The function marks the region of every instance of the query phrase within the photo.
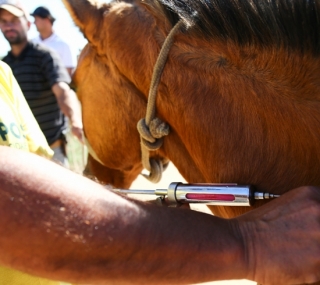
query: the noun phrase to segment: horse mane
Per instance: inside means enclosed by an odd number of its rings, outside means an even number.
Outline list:
[[[241,46],[246,45],[259,45],[263,47],[272,46],[288,48],[300,51],[301,53],[310,52],[315,55],[318,55],[320,50],[320,31],[319,18],[320,1],[316,0],[155,0],[144,0],[143,2],[158,10],[161,5],[167,19],[174,25],[181,19],[194,29],[196,35],[210,39],[218,37],[223,40],[230,40]]]

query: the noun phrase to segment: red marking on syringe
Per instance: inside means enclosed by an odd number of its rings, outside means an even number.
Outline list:
[[[233,201],[235,200],[235,196],[231,194],[202,194],[192,193],[188,193],[187,195],[186,193],[186,198],[190,200],[210,201]]]

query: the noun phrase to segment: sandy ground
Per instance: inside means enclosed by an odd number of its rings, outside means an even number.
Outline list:
[[[145,177],[140,176],[135,180],[130,189],[166,189],[171,182],[185,182],[185,181],[174,166],[170,163],[169,167],[164,173],[162,180],[156,184],[151,183],[144,178]],[[244,280],[233,280],[231,281],[218,281],[214,282],[202,283],[202,285],[254,285],[257,283],[252,281]],[[192,204],[191,209],[211,214],[208,210],[206,206],[196,205]],[[144,196],[144,199],[148,200],[152,200],[155,196]],[[142,196],[136,195],[132,195],[138,199]]]

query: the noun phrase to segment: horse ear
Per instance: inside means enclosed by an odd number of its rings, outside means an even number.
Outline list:
[[[70,14],[72,18],[75,23],[80,29],[89,42],[94,43],[95,35],[98,36],[99,27],[102,25],[104,14],[108,12],[110,8],[110,4],[102,3],[98,0],[62,0],[65,6]]]

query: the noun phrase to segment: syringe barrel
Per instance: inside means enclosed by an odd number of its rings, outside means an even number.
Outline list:
[[[168,200],[172,202],[181,203],[199,203],[208,205],[231,206],[251,206],[254,201],[254,189],[252,185],[223,184],[187,184],[179,183],[175,182],[170,184],[168,190]]]

